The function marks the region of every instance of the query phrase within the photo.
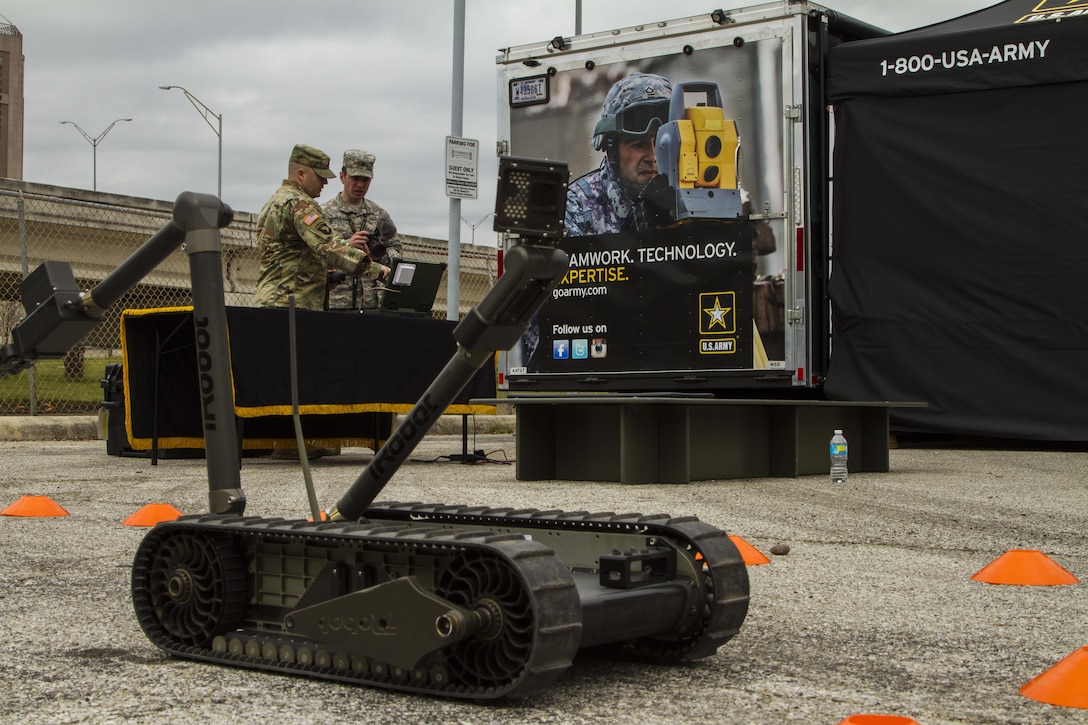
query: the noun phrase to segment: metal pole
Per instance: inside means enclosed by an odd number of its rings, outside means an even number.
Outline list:
[[[25,280],[29,274],[29,258],[26,223],[25,206],[25,199],[22,189],[18,193],[18,220],[20,245],[21,279]],[[31,365],[28,370],[28,393],[30,414],[35,416],[37,407],[36,388],[36,366]]]
[[[470,222],[462,216],[461,218],[463,222],[469,226],[472,232],[470,244],[474,245],[474,238],[475,230],[494,213],[490,212],[474,224]]]
[[[217,195],[221,201],[222,199],[222,169],[223,149],[222,126],[222,114],[218,114],[217,119],[218,117],[218,160],[217,183]]]
[[[218,138],[218,160],[217,183],[217,196],[222,200],[222,114],[218,114],[183,87],[175,85],[160,85],[158,89],[165,90],[177,89],[182,92],[205,121]],[[212,125],[210,118],[217,118],[217,125]]]
[[[77,124],[70,121],[59,121],[63,125],[65,124],[74,126],[77,130],[92,146],[93,174],[92,190],[97,190],[97,146],[118,122],[130,122],[134,119],[128,118],[115,119],[101,134],[96,137],[92,137]]]
[[[288,311],[290,379],[290,385],[292,408],[292,414],[298,454],[300,459],[308,501],[310,506],[312,521],[317,522],[321,521],[321,510],[317,499],[310,468],[302,426],[299,406],[297,346],[297,331],[295,294],[288,294],[289,307]]]
[[[455,0],[454,9],[451,110],[451,137],[461,137],[463,130],[464,55],[465,15],[465,0]],[[449,238],[447,270],[447,320],[455,321],[459,320],[460,242],[460,232],[461,202],[459,198],[451,197],[449,205],[448,234]]]

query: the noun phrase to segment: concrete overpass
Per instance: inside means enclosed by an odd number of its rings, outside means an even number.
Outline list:
[[[173,202],[5,179],[0,179],[0,328],[6,340],[10,327],[23,317],[18,283],[43,260],[69,261],[82,288],[92,288],[171,218]],[[122,308],[148,308],[187,305],[191,300],[188,260],[183,251],[177,250],[115,306],[105,323],[85,338],[83,347],[117,348],[117,318]],[[233,223],[222,231],[224,279],[228,306],[251,306],[259,265],[256,243],[256,213],[236,210]],[[460,315],[477,303],[490,288],[496,276],[496,249],[489,247],[461,245]],[[405,257],[433,261],[447,261],[447,241],[403,234]],[[446,318],[446,289],[443,281],[433,315]]]

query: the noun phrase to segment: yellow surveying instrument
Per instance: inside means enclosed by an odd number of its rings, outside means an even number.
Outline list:
[[[669,121],[657,130],[656,153],[660,175],[665,177],[674,194],[673,220],[678,221],[694,218],[740,218],[742,205],[738,176],[739,136],[735,121],[725,118],[718,86],[714,82],[693,81],[676,84],[670,102]],[[688,105],[688,98],[698,99],[694,105]]]

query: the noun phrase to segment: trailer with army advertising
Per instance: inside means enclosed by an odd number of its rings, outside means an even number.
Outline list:
[[[501,359],[499,387],[514,392],[658,391],[702,393],[751,389],[789,394],[820,387],[827,369],[830,322],[826,294],[828,267],[830,118],[823,99],[829,49],[840,42],[883,35],[882,31],[810,2],[779,2],[505,48],[498,57],[500,153],[565,160],[573,177],[566,215],[568,235],[559,245],[569,253],[569,267],[521,342]],[[636,137],[652,145],[659,175],[649,182],[626,169],[622,151]]]
[[[897,406],[889,412],[890,429],[902,437],[1084,442],[1088,431],[1077,402],[1084,397],[1088,338],[1078,316],[1085,298],[1084,216],[1074,212],[1084,193],[1085,135],[1069,132],[1084,115],[1087,93],[1088,3],[1084,0],[1007,0],[931,25],[891,34],[810,1],[782,1],[505,48],[497,58],[500,146],[512,153],[566,160],[574,177],[568,214],[570,269],[521,344],[502,360],[500,385],[511,393],[615,391],[841,401],[913,401],[925,406]],[[662,184],[605,188],[600,175],[620,177],[609,139],[654,130],[658,171],[676,176],[688,157],[669,153],[664,128],[678,120],[644,93],[637,104],[610,97],[610,92],[633,74],[661,77],[675,89],[692,80],[717,86],[725,124],[694,132],[690,149],[697,171],[731,171],[743,202],[741,214],[708,207],[705,216],[654,216]],[[684,90],[693,118],[715,103]],[[611,227],[605,202],[623,208]]]

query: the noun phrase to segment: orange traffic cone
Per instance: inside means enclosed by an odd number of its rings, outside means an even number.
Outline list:
[[[855,714],[841,721],[838,725],[920,725],[917,721],[909,717],[893,715],[871,714]]]
[[[749,566],[767,564],[771,563],[769,559],[757,549],[740,537],[735,535],[730,535],[729,538],[736,546],[741,554],[745,565]]]
[[[0,514],[10,516],[33,517],[57,517],[70,515],[67,511],[47,496],[33,496],[25,495],[1,511]]]
[[[1010,550],[971,577],[972,580],[993,584],[1005,584],[1029,586],[1046,586],[1074,584],[1079,581],[1074,575],[1038,550]]]
[[[1019,691],[1024,696],[1044,703],[1061,706],[1088,709],[1088,647],[1082,647],[1052,667],[1022,686]]]
[[[182,515],[181,511],[169,504],[156,503],[146,505],[131,515],[123,522],[123,526],[150,527],[164,521],[173,521]]]

